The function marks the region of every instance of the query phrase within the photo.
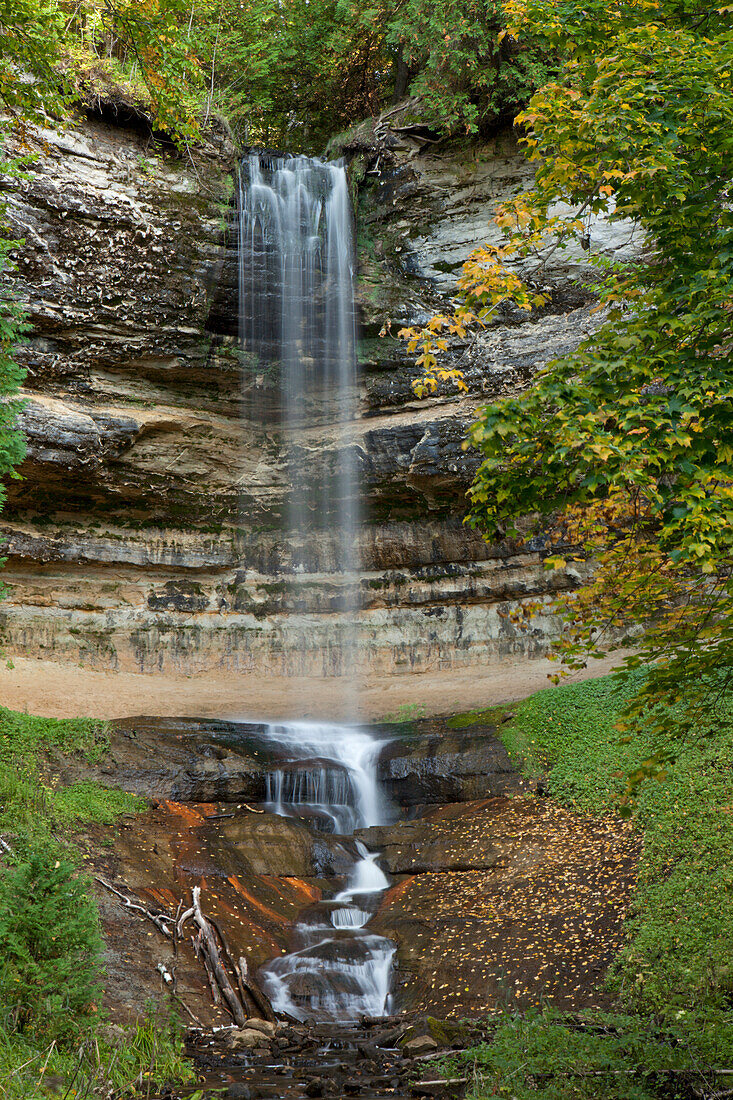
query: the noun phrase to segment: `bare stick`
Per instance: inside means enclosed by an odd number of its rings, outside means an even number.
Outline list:
[[[239,960],[238,974],[244,986],[255,1005],[258,1011],[262,1014],[262,1018],[270,1022],[276,1022],[277,1018],[269,998],[249,976],[249,970],[246,958],[242,956]]]
[[[95,881],[99,883],[119,898],[122,902],[125,908],[139,913],[154,924],[166,937],[171,937],[172,933],[168,926],[174,924],[174,918],[170,915],[166,913],[154,914],[143,906],[133,902],[130,898],[122,893],[103,879],[99,877],[95,877]]]
[[[200,887],[193,887],[192,892],[192,897],[195,921],[199,928],[202,941],[202,949],[205,949],[205,955],[232,1016],[239,1027],[244,1025],[246,1017],[241,1001],[233,988],[222,963],[213,927],[204,915],[201,909],[200,898]]]
[[[221,1003],[221,996],[219,986],[213,970],[205,953],[201,949],[199,954],[208,978],[211,990],[213,1000],[215,1005],[219,1006]]]

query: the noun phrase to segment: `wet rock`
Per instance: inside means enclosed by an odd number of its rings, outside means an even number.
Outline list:
[[[251,1100],[253,1094],[249,1086],[243,1083],[234,1083],[229,1086],[225,1094],[228,1100]]]
[[[145,134],[89,117],[59,131],[24,131],[39,155],[31,177],[10,181],[8,216],[22,244],[13,291],[27,304],[33,329],[17,353],[29,370],[22,422],[29,442],[22,483],[10,484],[3,519],[11,594],[2,607],[5,648],[95,668],[151,672],[249,671],[265,666],[282,675],[342,675],[349,666],[331,628],[341,594],[333,577],[334,545],[323,532],[311,532],[307,547],[309,579],[295,601],[282,573],[289,551],[281,535],[288,456],[260,443],[260,426],[242,424],[241,364],[237,349],[237,258],[230,176],[236,158],[222,135],[209,134],[206,146],[192,151],[195,163],[150,151]],[[468,251],[490,229],[493,206],[531,178],[531,168],[506,133],[466,158],[460,148],[426,151],[395,137],[360,196],[361,275],[363,402],[350,442],[363,479],[366,521],[359,536],[362,565],[359,640],[363,667],[376,670],[445,668],[511,656],[541,657],[558,625],[552,616],[537,616],[530,631],[516,629],[509,614],[520,602],[577,584],[577,571],[546,573],[534,545],[488,544],[463,524],[465,496],[478,459],[461,444],[478,402],[524,388],[548,358],[571,350],[598,322],[577,279],[586,254],[552,258],[553,302],[539,317],[510,316],[460,350],[471,396],[464,402],[446,391],[425,407],[412,394],[413,368],[400,342],[376,337],[386,316],[408,320],[441,306]],[[343,459],[342,441],[327,432],[313,443],[336,476]],[[624,254],[618,227],[605,225],[592,241],[609,254]],[[219,797],[215,789],[201,786],[200,797]]]
[[[142,717],[121,720],[113,727],[111,761],[114,767],[115,782],[126,789],[149,797],[184,801],[207,802],[251,800],[257,802],[264,798],[265,782],[261,761],[254,750],[245,743],[231,747],[222,742],[228,737],[237,737],[238,729],[235,725],[223,722],[198,723],[185,720],[147,718]]]
[[[394,727],[389,731],[393,738],[386,746],[380,758],[379,775],[388,793],[402,806],[467,801],[495,796],[518,790],[520,785],[517,773],[505,748],[495,735],[495,727],[479,724],[463,729],[447,729],[445,722],[419,721],[410,724],[407,731]]]
[[[234,1029],[228,1033],[226,1041],[228,1047],[235,1049],[253,1049],[257,1048],[262,1044],[263,1038],[262,1032],[258,1029],[251,1028],[245,1025],[243,1029]]]
[[[278,1029],[277,1023],[258,1018],[253,1017],[245,1020],[245,1029],[255,1030],[260,1032],[267,1037],[274,1037]]]
[[[422,822],[418,823],[399,823],[392,826],[381,826],[359,831],[358,836],[367,846],[380,852],[379,862],[392,874],[418,873],[432,871],[467,871],[488,870],[497,866],[502,858],[498,848],[488,843],[482,845],[480,850],[468,852],[456,837],[454,831],[438,825]]]

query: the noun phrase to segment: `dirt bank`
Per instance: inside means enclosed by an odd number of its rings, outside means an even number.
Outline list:
[[[80,715],[107,718],[144,714],[193,717],[269,719],[314,717],[334,721],[344,717],[344,682],[338,678],[286,679],[266,674],[178,676],[88,671],[78,666],[37,659],[15,658],[13,669],[0,664],[0,704],[13,709],[53,717],[74,717]],[[548,686],[548,673],[558,671],[558,666],[546,660],[529,662],[525,660],[479,667],[372,676],[362,681],[358,701],[359,717],[366,721],[399,715],[402,707],[427,715],[443,715],[515,701]],[[572,675],[570,681],[607,674],[620,658],[593,662],[588,669]]]

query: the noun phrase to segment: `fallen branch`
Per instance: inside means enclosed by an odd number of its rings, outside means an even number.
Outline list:
[[[178,925],[179,932],[186,920],[192,917],[199,930],[198,938],[201,953],[208,973],[209,968],[235,1022],[239,1027],[243,1027],[246,1017],[243,1005],[232,986],[222,962],[216,939],[216,934],[213,926],[203,913],[200,904],[200,887],[193,887],[192,892],[192,906],[180,919]],[[213,994],[214,988],[212,977],[210,977]]]
[[[452,1086],[468,1084],[468,1077],[459,1077],[457,1078],[442,1078],[415,1082],[411,1087],[413,1092],[420,1088],[440,1086]]]
[[[124,907],[129,910],[137,912],[149,920],[167,937],[172,937],[172,931],[166,926],[169,924],[174,928],[174,918],[168,914],[163,912],[155,914],[143,906],[136,903],[129,898],[103,879],[99,877],[95,877],[95,881],[99,883],[119,898],[122,902]]]
[[[246,958],[242,956],[239,960],[238,975],[248,994],[263,1018],[270,1022],[275,1022],[277,1018],[271,1003],[267,996],[256,984],[249,976],[249,970]]]
[[[171,996],[181,1005],[191,1018],[196,1025],[200,1027],[202,1026],[200,1020],[195,1015],[189,1007],[177,993],[171,991]]]
[[[221,1006],[221,994],[218,982],[210,963],[203,951],[201,941],[198,940],[198,949],[196,952],[197,958],[199,958],[203,965],[208,979],[213,1001],[216,1006]]]
[[[220,926],[214,918],[207,918],[202,911],[200,899],[200,887],[192,888],[192,905],[182,912],[180,902],[175,916],[163,911],[155,913],[136,902],[100,877],[95,877],[96,881],[116,896],[127,910],[137,913],[151,922],[166,938],[171,939],[175,954],[186,922],[192,919],[198,931],[191,938],[195,956],[201,961],[208,979],[214,1003],[219,1006],[223,1002],[237,1025],[242,1028],[247,1018],[246,1003],[248,997],[262,1018],[274,1022],[276,1017],[270,1001],[249,976],[247,961],[243,956],[235,962]],[[238,988],[238,993],[233,987],[219,949],[217,937],[225,960],[232,972]],[[165,968],[159,963],[158,968],[163,979],[167,983]],[[195,1021],[193,1014],[187,1010]]]
[[[239,968],[232,957],[229,947],[219,923],[212,917],[208,918],[219,938],[224,954],[226,961],[234,975],[236,979],[239,995],[243,1008],[246,1008],[247,1002],[247,998],[245,988]]]

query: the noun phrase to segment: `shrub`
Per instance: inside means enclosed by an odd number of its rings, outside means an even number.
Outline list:
[[[90,1026],[98,1010],[97,1002],[100,995],[101,938],[96,907],[85,882],[75,871],[73,864],[50,845],[33,848],[15,863],[4,865],[0,874],[0,1002],[9,1014],[11,1026],[30,1036],[67,1040]]]

